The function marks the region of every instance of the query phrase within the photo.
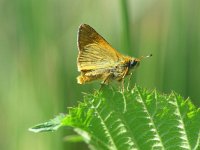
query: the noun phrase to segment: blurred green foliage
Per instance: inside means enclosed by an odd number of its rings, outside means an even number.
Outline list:
[[[199,97],[200,81],[200,17],[199,0],[166,0],[162,1],[156,0],[151,0],[147,1],[141,0],[118,1],[112,0],[108,1],[104,0],[87,0],[83,1],[79,0],[68,0],[64,1],[60,0],[16,0],[14,1],[2,0],[0,2],[0,112],[0,149],[3,150],[32,150],[75,149],[87,147],[84,145],[66,143],[60,140],[67,134],[65,130],[50,134],[35,134],[28,132],[28,127],[48,119],[61,112],[66,112],[66,108],[72,105],[82,98],[81,92],[89,92],[100,85],[97,84],[79,85],[76,82],[77,71],[76,58],[78,53],[76,45],[76,35],[78,27],[81,23],[86,23],[90,25],[100,33],[115,48],[124,54],[138,57],[152,53],[153,57],[150,59],[145,59],[134,75],[133,83],[151,89],[155,88],[162,92],[176,91],[185,97],[191,97],[195,105],[200,105]]]

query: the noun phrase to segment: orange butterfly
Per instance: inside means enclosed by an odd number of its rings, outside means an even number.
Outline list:
[[[129,74],[130,74],[130,70],[133,70],[138,67],[140,63],[140,59],[127,56],[125,56],[121,54],[113,48],[111,46],[103,37],[96,32],[93,28],[86,24],[82,24],[79,28],[78,33],[78,46],[79,52],[77,60],[77,63],[78,71],[81,72],[81,75],[77,77],[77,82],[80,84],[85,84],[85,83],[97,80],[101,80],[102,85],[103,84],[107,84],[112,80],[123,81],[125,77]],[[152,56],[153,55],[149,55],[148,57]]]

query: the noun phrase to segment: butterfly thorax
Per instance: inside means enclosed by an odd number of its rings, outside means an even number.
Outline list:
[[[121,62],[117,65],[115,67],[111,72],[113,73],[113,79],[120,81],[127,75],[132,71],[139,66],[140,60],[138,59],[133,58],[129,57],[125,57],[124,61]]]

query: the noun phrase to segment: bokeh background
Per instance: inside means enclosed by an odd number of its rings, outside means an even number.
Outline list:
[[[61,112],[67,112],[67,108],[76,105],[78,101],[82,100],[82,92],[92,92],[99,84],[78,85],[75,78],[78,74],[76,64],[77,52],[77,34],[78,26],[82,23],[87,23],[97,30],[114,47],[122,53],[136,57],[153,53],[153,58],[143,60],[140,66],[134,75],[133,83],[149,89],[157,89],[163,93],[168,93],[172,90],[176,91],[186,98],[190,97],[197,108],[200,104],[200,16],[200,0],[113,0],[22,0],[0,0],[0,150],[43,150],[88,149],[84,143],[69,143],[64,141],[64,137],[69,134],[74,134],[70,128],[63,128],[57,132],[49,133],[35,134],[28,131],[28,128],[36,124],[43,122],[52,118]]]

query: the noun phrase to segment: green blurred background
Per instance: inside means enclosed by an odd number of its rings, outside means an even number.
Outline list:
[[[76,105],[78,101],[82,101],[82,92],[90,92],[100,84],[77,85],[76,80],[77,73],[76,60],[78,53],[76,43],[78,26],[82,23],[87,23],[97,30],[114,47],[122,53],[137,57],[151,53],[154,55],[151,59],[144,59],[134,76],[132,84],[136,83],[141,86],[150,89],[156,88],[161,92],[168,93],[172,90],[176,91],[186,98],[190,97],[195,105],[200,105],[200,30],[200,1],[198,0],[127,0],[64,0],[0,0],[0,150],[41,150],[88,149],[85,144],[68,143],[63,140],[65,135],[73,133],[70,128],[63,128],[57,132],[49,133],[35,134],[28,131],[29,127],[52,118],[60,112],[67,112],[67,107]]]

